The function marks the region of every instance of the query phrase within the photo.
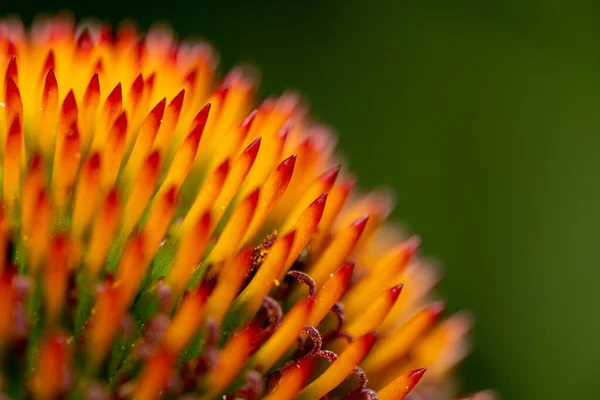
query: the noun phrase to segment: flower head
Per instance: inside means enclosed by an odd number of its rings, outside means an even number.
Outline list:
[[[99,22],[76,26],[68,16],[42,18],[26,31],[18,20],[0,21],[0,143],[3,215],[0,230],[0,392],[11,398],[115,398],[154,399],[160,397],[303,399],[403,399],[412,389],[437,398],[450,396],[448,373],[465,354],[469,319],[463,314],[442,319],[443,303],[429,301],[429,292],[436,280],[435,270],[417,254],[419,241],[384,223],[393,203],[387,194],[358,195],[353,177],[337,164],[329,130],[309,120],[298,96],[289,93],[266,100],[252,111],[255,78],[248,69],[236,68],[215,85],[215,55],[206,43],[178,42],[169,30],[154,27],[143,37],[129,24],[115,32]]]

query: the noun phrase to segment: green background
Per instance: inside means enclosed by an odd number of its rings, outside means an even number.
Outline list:
[[[600,398],[600,320],[597,314],[597,281],[600,276],[597,249],[599,219],[600,83],[600,2],[571,0],[461,0],[365,2],[361,0],[308,2],[193,1],[129,2],[109,0],[95,2],[1,2],[0,12],[19,12],[27,22],[38,12],[70,8],[79,16],[96,16],[117,22],[126,16],[136,18],[144,28],[157,19],[169,21],[182,36],[204,36],[221,51],[223,71],[243,60],[259,65],[263,78],[262,95],[279,93],[287,87],[301,91],[311,103],[314,114],[338,130],[341,148],[366,189],[382,185],[393,187],[399,202],[393,217],[423,237],[425,253],[443,261],[445,277],[439,288],[452,310],[471,309],[475,317],[473,354],[460,370],[464,390],[495,387],[505,399],[583,399]]]

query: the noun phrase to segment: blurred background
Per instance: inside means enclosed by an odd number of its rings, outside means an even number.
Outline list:
[[[600,320],[597,316],[599,271],[600,175],[600,2],[593,0],[417,0],[366,2],[361,0],[276,2],[235,0],[206,2],[198,1],[39,1],[0,2],[0,14],[19,13],[28,24],[36,13],[71,9],[78,17],[93,16],[116,22],[131,16],[145,28],[157,20],[170,22],[181,36],[201,36],[214,44],[221,54],[223,72],[239,62],[252,62],[262,70],[262,95],[276,94],[290,87],[303,93],[311,104],[314,115],[339,131],[340,149],[347,156],[364,189],[390,185],[397,194],[397,207],[392,217],[423,237],[425,253],[442,261],[445,276],[439,288],[451,310],[470,309],[475,317],[473,354],[458,371],[465,391],[489,387],[496,388],[504,399],[587,399],[600,397]]]

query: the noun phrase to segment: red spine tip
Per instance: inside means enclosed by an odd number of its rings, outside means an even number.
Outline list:
[[[77,49],[84,52],[90,50],[93,46],[92,38],[88,29],[84,28],[79,36],[77,40]]]
[[[122,102],[122,86],[120,82],[119,82],[112,91],[109,95],[107,99],[107,103],[112,104],[119,102]]]
[[[426,371],[428,369],[424,368],[420,368],[422,369],[417,369],[409,372],[407,375],[407,376],[413,383],[413,385],[417,383],[422,377]]]
[[[148,156],[147,163],[149,166],[153,171],[158,169],[159,168],[160,160],[160,153],[157,149]]]
[[[55,58],[53,50],[50,50],[45,60],[44,64],[43,71],[47,71],[48,70],[55,67]]]
[[[359,233],[362,233],[368,221],[370,216],[369,214],[366,214],[358,218],[351,223],[351,226],[355,228]]]
[[[136,78],[132,84],[131,87],[131,93],[136,99],[140,97],[141,97],[143,90],[144,86],[144,82],[143,75],[140,73]]]
[[[363,344],[366,350],[368,351],[372,347],[375,342],[377,338],[377,332],[373,331],[366,334],[358,339],[356,340],[360,340]]]
[[[176,187],[172,186],[165,194],[165,200],[167,204],[172,205],[176,204],[178,200],[178,192]]]
[[[127,116],[125,111],[123,111],[116,120],[114,124],[115,128],[116,128],[119,135],[125,135],[127,130],[128,121]]]
[[[257,110],[253,110],[242,122],[240,126],[245,132],[249,131],[254,121],[257,114]]]
[[[337,165],[331,168],[321,175],[320,179],[325,183],[328,185],[333,185],[341,169],[341,165]]]
[[[280,164],[277,168],[278,171],[282,173],[282,175],[286,177],[290,177],[293,173],[297,157],[295,154],[282,161]]]
[[[429,316],[432,320],[435,320],[440,317],[443,312],[445,308],[445,303],[442,301],[438,301],[428,306],[427,309]]]
[[[258,136],[258,138],[248,145],[244,152],[250,156],[250,158],[255,159],[257,155],[260,148],[262,138]]]
[[[252,206],[252,208],[254,208],[258,202],[260,190],[258,188],[253,191],[247,196],[247,200]]]
[[[282,240],[290,248],[295,238],[296,232],[294,229],[293,231],[292,231],[288,233],[279,240]]]
[[[281,128],[278,133],[278,137],[283,138],[281,139],[285,140],[291,131],[294,126],[294,121],[292,120],[287,120]]]
[[[230,163],[229,159],[227,159],[217,167],[217,170],[216,170],[219,175],[224,175],[228,173],[229,169],[229,165]]]
[[[106,204],[109,209],[115,209],[119,204],[118,194],[116,189],[112,189],[107,196],[106,200]]]
[[[95,171],[100,169],[101,161],[100,155],[98,152],[94,152],[92,156],[90,158],[88,162],[88,163],[90,170]]]
[[[15,80],[17,79],[18,75],[18,71],[16,59],[16,56],[12,56],[8,65],[6,72],[6,77],[8,78],[9,77]]]
[[[62,108],[62,113],[66,115],[72,115],[76,116],[77,114],[77,105],[75,97],[73,90],[70,90],[64,100]]]
[[[347,283],[350,279],[353,273],[354,267],[355,267],[355,263],[351,261],[348,261],[339,268],[335,273],[335,275],[338,275],[342,277],[343,281]]]
[[[194,123],[198,125],[202,124],[203,129],[205,125],[209,115],[211,108],[211,103],[207,103],[198,113],[194,119]]]
[[[185,96],[185,89],[182,89],[171,101],[168,105],[176,108],[174,109],[181,110]]]
[[[404,285],[403,284],[399,284],[399,285],[393,287],[388,291],[390,298],[390,299],[393,303],[399,296],[402,290]]]
[[[9,129],[8,136],[10,138],[20,135],[20,129],[21,131],[20,124],[20,120],[19,116],[16,116],[12,122]]]

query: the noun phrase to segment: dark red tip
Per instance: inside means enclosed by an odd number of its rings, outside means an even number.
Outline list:
[[[355,263],[351,261],[348,261],[339,268],[338,269],[335,273],[336,276],[340,276],[341,277],[344,284],[345,285],[348,283],[353,273],[354,267],[355,267]]]
[[[16,56],[12,56],[8,65],[6,72],[6,78],[11,78],[15,80],[17,80],[18,75],[18,71],[16,59]]]
[[[178,192],[176,187],[172,186],[166,193],[165,196],[165,200],[169,205],[173,205],[177,203],[178,199]]]
[[[261,142],[262,137],[258,137],[258,138],[248,145],[246,149],[244,150],[244,154],[248,154],[253,161],[256,157],[260,148]]]
[[[427,307],[427,311],[429,316],[432,320],[435,320],[439,318],[443,312],[445,308],[445,304],[443,301],[439,301],[432,304]]]
[[[350,226],[357,230],[360,235],[363,231],[368,221],[370,216],[369,214],[365,214],[352,222]]]
[[[82,30],[82,31],[77,40],[77,50],[82,52],[86,52],[90,50],[93,46],[93,42],[89,31],[87,27]]]
[[[132,84],[130,90],[131,94],[134,98],[135,99],[139,99],[143,93],[144,83],[143,75],[140,73],[136,78]]]
[[[250,129],[254,121],[257,114],[257,110],[253,110],[242,122],[240,125],[241,129],[242,129],[247,133]]]
[[[206,123],[211,109],[211,103],[207,103],[198,113],[195,117],[193,121],[194,124],[201,125],[203,130],[204,128]]]
[[[277,171],[281,172],[281,174],[285,177],[291,178],[292,175],[294,170],[297,157],[296,154],[295,154],[282,161],[280,164],[277,168]]]
[[[77,109],[77,105],[75,97],[73,90],[70,90],[65,98],[65,99],[62,106],[62,114],[65,115],[70,116],[75,118],[77,115],[78,110]]]
[[[149,166],[152,170],[158,170],[158,169],[160,162],[160,153],[158,150],[154,150],[148,157],[147,162]]]
[[[99,152],[94,152],[88,161],[89,169],[93,171],[99,170],[101,165],[101,160]]]
[[[333,186],[341,169],[341,165],[337,165],[331,168],[322,174],[319,179],[329,187]]]
[[[49,51],[44,63],[43,70],[41,71],[46,71],[50,69],[55,67],[55,58],[53,50],[51,50]]]
[[[183,103],[185,96],[185,89],[182,89],[171,101],[169,104],[169,107],[172,107],[179,112],[182,109]]]
[[[392,302],[395,302],[399,296],[403,288],[403,284],[398,284],[400,285],[395,286],[390,289],[389,289],[388,293]]]
[[[420,380],[426,371],[428,369],[424,368],[420,368],[422,369],[418,369],[408,372],[407,376],[410,380],[413,386]]]

